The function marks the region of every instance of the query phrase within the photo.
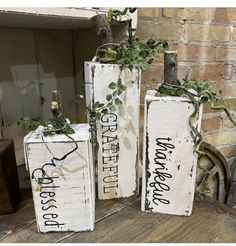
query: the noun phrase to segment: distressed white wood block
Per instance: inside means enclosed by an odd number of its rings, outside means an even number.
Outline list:
[[[132,71],[127,68],[122,69],[121,76],[122,84],[126,85],[127,89],[121,94],[120,98],[124,104],[117,111],[101,116],[100,121],[97,121],[97,139],[99,146],[97,157],[98,196],[99,199],[108,199],[124,197],[128,197],[137,193],[138,185],[137,169],[139,158],[139,150],[138,146],[139,142],[139,117],[140,95],[140,86],[141,72],[139,68],[134,67]],[[106,103],[106,95],[110,93],[108,86],[112,81],[117,81],[120,71],[120,66],[111,64],[101,64],[97,62],[85,62],[84,68],[85,74],[86,96],[87,106],[92,109],[94,102],[99,101],[102,103]]]
[[[188,121],[190,116],[194,110],[192,103],[188,99],[180,97],[158,97],[147,94],[145,98],[144,125],[144,137],[143,160],[143,173],[142,192],[141,207],[142,211],[191,216],[194,196],[197,160],[197,156],[194,152],[194,145]]]
[[[51,136],[43,137],[42,134],[37,134],[37,130],[28,134],[24,140],[24,147],[27,165],[30,173],[33,196],[38,232],[61,231],[82,231],[94,229],[95,213],[95,188],[94,173],[92,155],[92,149],[90,141],[89,126],[85,124],[72,125],[75,133],[70,135],[78,145],[78,149],[71,153],[62,161],[52,160],[53,156],[57,158],[61,158],[66,154],[74,149],[76,145],[70,138],[63,134]],[[36,181],[33,177],[40,178],[42,175],[42,168],[48,176],[43,181],[42,186],[40,191],[35,191]]]

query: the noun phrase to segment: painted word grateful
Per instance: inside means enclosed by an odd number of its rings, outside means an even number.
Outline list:
[[[119,149],[119,145],[117,133],[117,115],[113,113],[107,113],[109,114],[105,114],[101,117],[102,137],[102,163],[103,165],[102,170],[105,174],[104,178],[103,179],[103,192],[104,194],[113,192],[114,193],[117,191],[118,187],[118,169]]]
[[[172,178],[172,175],[164,170],[169,170],[166,166],[166,158],[167,158],[166,154],[169,148],[170,149],[174,149],[175,147],[173,144],[169,143],[172,140],[169,138],[157,138],[156,141],[156,145],[157,147],[155,152],[155,156],[154,160],[155,168],[153,172],[155,174],[154,177],[154,181],[149,184],[149,186],[153,188],[153,191],[152,200],[154,204],[159,205],[159,203],[166,204],[170,204],[170,200],[163,198],[165,192],[170,190],[170,187],[165,183],[166,179],[168,179]]]

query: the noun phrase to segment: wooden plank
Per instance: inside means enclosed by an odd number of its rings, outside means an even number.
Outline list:
[[[188,99],[179,97],[158,97],[147,94],[145,98],[144,143],[143,158],[142,211],[164,213],[191,216],[193,202],[196,171],[197,157],[194,151],[194,145],[189,124],[189,118],[193,111],[193,106]]]
[[[140,211],[140,200],[134,204],[107,218],[97,223],[96,228],[93,232],[85,232],[71,236],[70,238],[65,239],[62,243],[133,243],[137,243],[184,242],[200,242],[236,242],[235,225],[235,220],[234,211],[227,209],[227,213],[220,207],[219,207],[215,201],[203,201],[194,204],[194,209],[192,215],[188,217],[184,216],[177,216],[160,214],[146,213]]]
[[[29,200],[25,200],[20,203],[16,213],[9,214],[3,215],[0,216],[0,241],[8,235],[16,233],[21,230],[25,227],[31,225],[29,224],[35,223],[35,216],[33,203],[32,199],[27,199]]]
[[[92,147],[90,142],[89,127],[87,124],[71,125],[76,133],[70,135],[70,138],[62,134],[58,134],[46,137],[37,133],[38,129],[33,133],[29,133],[29,137],[25,139],[27,160],[30,172],[34,203],[36,214],[37,225],[39,232],[60,231],[74,231],[93,230],[95,219],[94,203],[95,203],[94,177],[93,162],[90,158],[90,154]],[[43,172],[47,173],[45,177],[42,181],[40,190],[34,188],[38,185],[37,180],[42,178]],[[67,156],[63,159],[66,154]]]
[[[119,76],[122,84],[126,86],[126,89],[119,97],[123,104],[116,111],[103,114],[97,122],[97,129],[96,134],[99,147],[97,157],[98,179],[98,199],[109,199],[123,197],[128,197],[137,193],[138,184],[137,169],[139,159],[139,119],[140,75],[140,69],[137,67],[133,67],[132,73],[129,68],[122,68],[116,64],[101,64],[97,62],[86,62],[84,67],[85,71],[86,94],[87,106],[92,110],[95,102],[99,101],[101,103],[107,104],[106,95],[111,94],[112,90],[108,86],[113,81],[117,83]]]
[[[65,238],[69,238],[70,236],[80,234],[80,233],[63,232],[57,233],[45,233],[47,234],[38,233],[36,223],[33,223],[28,226],[21,228],[19,232],[17,231],[8,235],[0,241],[0,243],[37,243],[35,242],[44,243],[42,242],[47,243],[59,242]],[[97,201],[96,204],[96,221],[98,221],[102,220],[107,217],[111,217],[113,213],[114,214],[129,206],[131,204],[137,201],[137,198],[139,201],[139,197],[135,196],[132,196],[132,197],[113,200]],[[32,213],[33,209],[33,205],[31,200],[31,209],[29,209]],[[15,215],[11,218],[17,218],[18,214],[13,214]]]
[[[235,159],[232,164],[232,178],[230,189],[228,195],[226,204],[231,207],[236,207],[236,159]]]

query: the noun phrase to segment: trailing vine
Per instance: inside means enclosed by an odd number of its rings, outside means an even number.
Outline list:
[[[209,186],[206,180],[209,174],[208,170],[201,166],[199,162],[201,157],[208,154],[203,151],[199,150],[203,140],[201,133],[197,130],[193,123],[194,119],[198,116],[200,106],[202,103],[209,102],[210,106],[212,110],[223,110],[233,125],[236,126],[236,120],[230,111],[229,105],[227,105],[224,103],[221,105],[216,105],[217,101],[222,98],[220,95],[212,91],[212,89],[210,85],[201,81],[197,81],[189,80],[184,79],[183,81],[178,81],[178,85],[168,84],[164,83],[158,86],[156,89],[159,93],[164,94],[170,96],[183,96],[189,98],[192,103],[194,107],[194,111],[189,117],[189,125],[193,134],[194,146],[194,150],[198,155],[198,168],[202,170],[206,176],[204,182],[204,187],[205,187],[204,191],[197,193],[195,199],[197,200],[201,200],[206,197],[210,190]]]
[[[110,9],[108,12],[108,20],[112,22],[123,23],[127,24],[128,39],[118,43],[108,43],[97,48],[95,60],[105,64],[107,63],[120,65],[120,72],[118,77],[116,81],[111,81],[108,86],[110,92],[106,96],[107,103],[105,104],[98,101],[94,103],[94,115],[96,120],[100,120],[101,114],[104,114],[116,111],[122,105],[122,101],[118,97],[126,90],[126,86],[121,82],[121,73],[124,68],[127,67],[132,71],[134,66],[139,67],[143,72],[147,69],[149,65],[153,63],[155,59],[159,57],[161,53],[168,49],[168,44],[166,41],[162,41],[158,42],[154,39],[150,39],[145,42],[140,39],[132,33],[136,30],[132,28],[132,20],[128,14],[136,12],[136,8],[125,8],[123,11]]]
[[[209,102],[211,109],[216,110],[223,110],[226,114],[234,126],[236,126],[236,121],[227,106],[224,104],[216,106],[216,102],[220,99],[222,99],[222,97],[214,92],[212,90],[210,85],[201,81],[197,81],[189,80],[184,79],[183,81],[178,81],[178,85],[167,84],[165,83],[161,84],[157,89],[158,92],[172,96],[183,96],[188,97],[193,104],[194,108],[194,112],[190,115],[189,120],[189,125],[195,137],[194,140],[194,151],[200,155],[204,155],[204,152],[199,151],[199,147],[202,142],[202,136],[200,132],[194,127],[193,122],[199,111],[200,106],[202,103]]]

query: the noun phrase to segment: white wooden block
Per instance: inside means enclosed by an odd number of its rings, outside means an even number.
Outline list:
[[[98,199],[108,199],[124,197],[128,197],[137,193],[138,183],[137,171],[139,155],[139,150],[138,146],[139,142],[139,117],[140,95],[140,85],[141,73],[139,68],[134,67],[132,71],[128,68],[123,69],[121,73],[121,78],[122,84],[126,85],[127,89],[122,94],[120,98],[124,104],[117,111],[101,116],[101,120],[97,122],[97,139],[99,146],[97,158],[98,188]],[[120,66],[111,64],[101,64],[97,62],[85,62],[84,68],[85,72],[86,96],[87,106],[92,109],[94,102],[99,101],[102,103],[106,103],[106,95],[110,93],[108,86],[112,81],[117,81],[120,71]]]
[[[74,142],[64,134],[59,134],[52,136],[45,137],[41,134],[37,134],[37,130],[28,134],[24,140],[24,144],[26,160],[30,173],[34,204],[38,230],[39,232],[60,231],[81,231],[94,229],[95,213],[95,189],[94,173],[92,155],[92,150],[89,133],[89,127],[86,123],[72,126],[76,133],[70,135],[78,145],[78,149],[69,155],[62,161],[52,161],[53,156],[57,158],[61,158],[67,153],[73,150],[76,146]],[[42,175],[42,169],[45,170],[49,178],[44,179],[42,186],[41,191],[35,191],[34,188],[37,183],[33,176],[40,178]]]
[[[194,152],[194,145],[188,121],[190,116],[194,109],[193,105],[188,99],[180,97],[158,97],[150,95],[146,95],[145,100],[144,127],[143,171],[142,196],[141,207],[142,211],[191,216],[193,203],[196,172],[197,161],[197,157]]]

